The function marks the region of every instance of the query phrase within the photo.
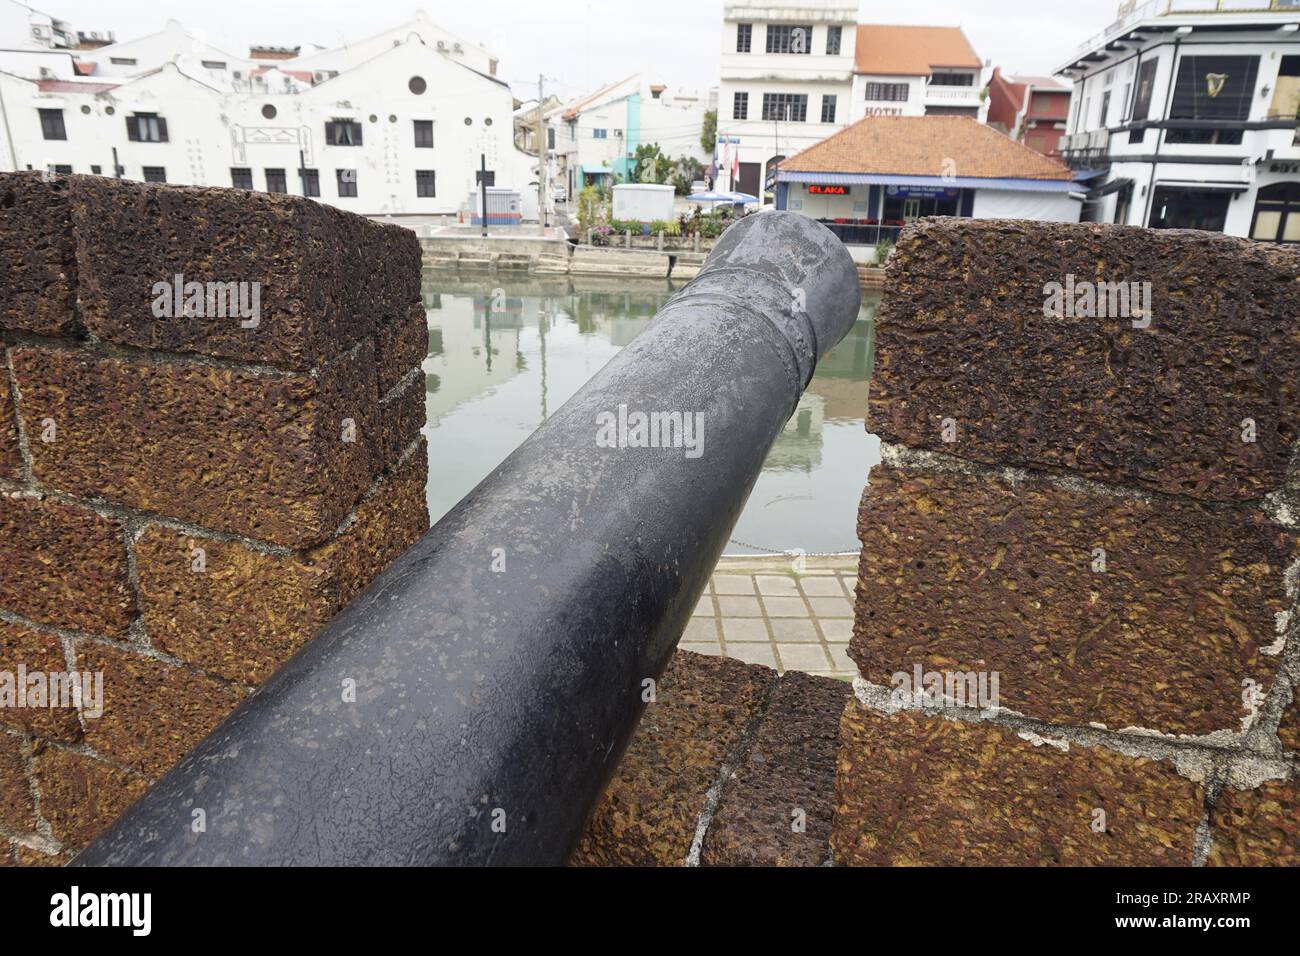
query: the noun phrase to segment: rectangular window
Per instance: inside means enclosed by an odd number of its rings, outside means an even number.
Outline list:
[[[68,175],[72,174],[73,170],[72,166],[67,164],[54,164],[49,167],[53,173],[63,175]]]
[[[91,174],[96,175],[100,175],[102,172],[102,166],[96,164],[92,164],[90,168]]]
[[[838,26],[830,26],[827,31],[826,54],[830,56],[836,56],[840,54],[842,37],[842,27]]]
[[[550,150],[556,150],[556,130],[552,127],[547,127],[546,131],[547,135],[547,148]]]
[[[603,128],[593,129],[593,139],[608,139],[608,130]]]
[[[807,94],[771,94],[765,93],[763,96],[762,115],[763,120],[775,120],[791,122],[806,122],[807,116]]]
[[[947,73],[937,72],[932,74],[929,85],[940,86],[970,87],[974,85],[974,77],[972,74],[956,73]]]
[[[433,137],[433,122],[428,120],[414,120],[414,145],[418,148],[433,148],[434,144]]]
[[[735,92],[733,98],[733,119],[738,120],[746,120],[748,113],[748,92]]]
[[[302,184],[302,195],[306,197],[320,197],[319,171],[315,169],[300,169],[299,174]]]
[[[910,86],[906,83],[890,83],[870,82],[865,85],[866,101],[889,101],[904,102],[909,99]]]
[[[1132,120],[1144,120],[1149,119],[1153,96],[1154,86],[1158,63],[1157,59],[1149,59],[1142,63],[1137,75],[1137,91],[1132,116]]]
[[[110,57],[110,63],[114,65],[120,65],[133,66],[137,64],[137,60],[135,58],[115,57]]]
[[[1111,100],[1111,91],[1107,90],[1103,94],[1101,102],[1099,121],[1099,127],[1104,128],[1109,128],[1109,116]]]
[[[250,168],[244,168],[232,167],[230,171],[231,175],[232,187],[241,189],[250,190],[254,189],[252,171]]]
[[[202,67],[209,70],[214,70],[223,71],[227,69],[227,65],[224,61],[204,60],[201,63]]]
[[[340,119],[325,122],[326,145],[341,146],[361,146],[363,142],[362,126],[360,122],[346,119]]]
[[[750,23],[740,23],[737,27],[737,39],[736,52],[741,53],[747,53],[751,52],[752,44],[752,35],[753,25]]]
[[[1259,58],[1252,56],[1184,55],[1181,59],[1168,118],[1244,122],[1250,118],[1251,104],[1254,98]]]
[[[158,166],[144,166],[142,170],[144,181],[151,183],[165,183],[166,179],[165,168]]]
[[[811,54],[812,25],[805,25],[768,24],[766,35],[766,52],[782,54]]]
[[[287,182],[284,168],[265,168],[266,188],[266,192],[283,194],[287,193]]]
[[[435,171],[429,170],[417,170],[416,175],[417,197],[426,198],[432,198],[436,196],[436,175]]]
[[[40,120],[44,139],[49,140],[66,140],[67,138],[62,109],[39,109]]]
[[[341,198],[357,198],[357,175],[355,169],[336,169],[337,194]]]
[[[169,142],[167,123],[165,119],[153,113],[137,113],[131,116],[126,117],[126,122],[129,140],[135,142]]]
[[[834,123],[836,114],[837,100],[837,95],[824,94],[822,98],[821,123]]]

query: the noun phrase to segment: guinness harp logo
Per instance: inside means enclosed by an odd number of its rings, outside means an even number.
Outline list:
[[[1228,78],[1228,74],[1220,73],[1206,73],[1207,92],[1210,98],[1217,98],[1223,90],[1226,84]]]

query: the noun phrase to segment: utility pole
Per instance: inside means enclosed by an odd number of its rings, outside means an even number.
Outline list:
[[[546,181],[548,169],[547,154],[547,146],[544,115],[544,77],[539,72],[538,89],[537,126],[538,156],[538,208],[540,225],[544,228],[548,225],[546,211]]]

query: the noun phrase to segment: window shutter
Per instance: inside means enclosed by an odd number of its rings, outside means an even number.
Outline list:
[[[164,117],[157,117],[156,121],[160,142],[169,142],[167,123]]]
[[[127,116],[126,121],[129,142],[130,141],[136,142],[140,141],[140,137],[136,119],[134,116]]]

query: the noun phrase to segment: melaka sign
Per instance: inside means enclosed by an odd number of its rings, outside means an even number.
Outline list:
[[[849,195],[848,187],[840,185],[820,185],[812,184],[807,187],[809,195]]]

